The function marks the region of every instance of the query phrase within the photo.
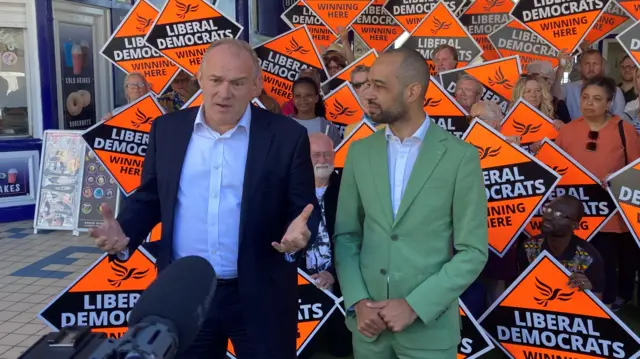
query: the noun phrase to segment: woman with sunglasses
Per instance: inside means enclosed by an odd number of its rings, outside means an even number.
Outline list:
[[[586,81],[581,89],[580,102],[581,117],[563,126],[560,130],[555,143],[589,171],[602,180],[602,185],[606,186],[605,178],[640,157],[640,137],[633,127],[628,122],[621,120],[619,116],[612,115],[608,110],[616,92],[616,85],[613,79],[599,76]],[[619,244],[625,237],[630,235],[629,230],[618,213],[602,227],[599,233],[594,236],[591,242],[601,254],[605,263],[606,283],[602,301],[610,307],[615,303],[618,289],[617,282],[617,253]]]
[[[339,144],[342,140],[342,136],[338,127],[326,119],[326,110],[320,94],[319,87],[315,81],[307,77],[301,77],[293,83],[293,90],[294,112],[292,118],[307,129],[308,133],[320,132],[325,134],[330,137],[334,144]]]
[[[127,104],[130,104],[136,101],[140,98],[147,94],[150,90],[150,86],[145,77],[140,73],[136,72],[132,72],[127,75],[124,80],[124,84],[125,96],[127,100]],[[109,119],[122,110],[126,105],[117,108],[103,116],[102,120],[104,121]]]

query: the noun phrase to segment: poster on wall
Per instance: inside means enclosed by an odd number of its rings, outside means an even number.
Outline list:
[[[80,131],[49,130],[44,133],[38,195],[36,205],[34,220],[34,229],[65,230],[73,230],[75,226],[76,211],[78,207],[79,195],[78,189],[82,180],[82,161],[85,151],[85,144]]]
[[[95,74],[93,54],[93,30],[91,26],[58,22],[60,63],[61,89],[62,101],[61,105],[62,113],[62,123],[60,127],[69,130],[78,130],[85,129],[96,123],[95,90]]]
[[[102,211],[104,203],[108,204],[110,208],[117,209],[119,200],[119,190],[116,181],[99,161],[94,152],[86,145],[83,164],[83,172],[79,207],[75,230],[82,232],[92,228],[97,228],[101,226],[103,222]]]
[[[25,205],[34,204],[36,195],[35,182],[35,169],[39,162],[39,155],[38,151],[16,151],[14,152],[4,152],[0,153],[0,208],[18,205]]]

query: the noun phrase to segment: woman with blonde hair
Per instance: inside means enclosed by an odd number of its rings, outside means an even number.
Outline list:
[[[124,86],[125,96],[129,105],[145,95],[150,91],[151,87],[142,73],[136,72],[132,72],[127,74],[124,80]],[[106,114],[102,119],[104,121],[109,119],[113,117],[113,115],[118,113],[125,106],[121,106]]]

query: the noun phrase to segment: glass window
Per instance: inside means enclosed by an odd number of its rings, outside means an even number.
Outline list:
[[[25,137],[30,135],[30,127],[28,109],[28,96],[26,67],[25,48],[25,29],[16,28],[0,27],[0,138],[15,137]]]

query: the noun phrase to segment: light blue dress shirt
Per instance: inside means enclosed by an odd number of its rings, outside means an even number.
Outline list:
[[[565,95],[565,100],[571,119],[574,120],[581,117],[582,115],[580,108],[581,89],[583,85],[583,81],[577,81],[575,82],[571,82],[561,85]],[[609,110],[613,115],[624,116],[625,102],[623,94],[619,87],[616,87],[616,92],[614,98],[609,106]]]

